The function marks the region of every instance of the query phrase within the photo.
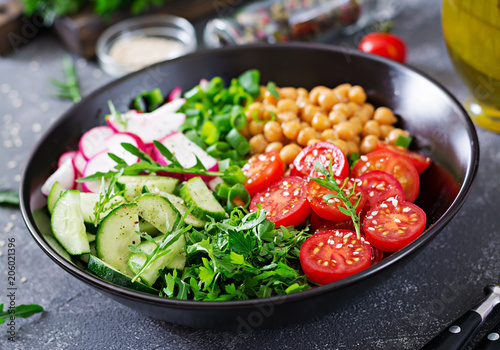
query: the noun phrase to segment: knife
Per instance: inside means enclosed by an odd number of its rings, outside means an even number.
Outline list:
[[[459,350],[465,345],[472,335],[484,321],[498,303],[500,303],[500,285],[488,285],[485,289],[486,297],[478,304],[456,320],[423,347],[422,350]]]
[[[477,350],[496,350],[500,349],[500,320],[487,334],[483,339],[476,349]]]

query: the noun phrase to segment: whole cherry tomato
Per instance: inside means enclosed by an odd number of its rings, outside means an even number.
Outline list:
[[[402,39],[399,36],[389,33],[374,32],[366,35],[360,42],[358,47],[360,51],[381,56],[392,59],[401,63],[405,63],[406,57],[406,46]]]

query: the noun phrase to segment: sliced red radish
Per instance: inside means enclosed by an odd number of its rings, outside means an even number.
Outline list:
[[[75,156],[77,152],[78,151],[66,151],[68,152],[64,152],[59,158],[58,163],[58,167],[61,167],[64,162],[69,159],[71,159],[72,160]]]
[[[121,144],[124,143],[129,143],[133,145],[144,152],[146,152],[146,148],[144,144],[141,139],[137,136],[131,133],[115,133],[104,142],[105,149],[108,153],[112,153],[124,159],[127,164],[132,164],[138,161],[137,157],[125,150]]]
[[[102,172],[104,173],[114,169],[116,162],[112,160],[109,156],[107,151],[104,151],[97,154],[93,157],[89,159],[85,168],[82,175],[85,177],[92,175],[98,172]],[[100,193],[101,181],[87,181],[82,183],[82,187],[84,192],[89,192]]]
[[[173,132],[166,137],[159,141],[169,149],[169,150],[177,159],[184,168],[190,168],[196,164],[196,159],[195,155],[198,157],[207,170],[214,171],[218,171],[218,163],[216,159],[212,157],[201,148],[190,140],[182,132]],[[166,165],[170,163],[160,152],[156,147],[153,150],[153,155],[157,162],[161,164]],[[188,179],[197,175],[182,174],[184,178]],[[214,178],[212,177],[202,177],[207,181]]]
[[[167,102],[170,102],[181,97],[182,93],[182,88],[179,86],[178,86],[172,90],[167,99]]]
[[[46,196],[48,196],[55,182],[59,182],[65,189],[73,189],[75,185],[75,169],[73,165],[72,159],[67,159],[44,183],[41,188],[42,193]]]
[[[209,84],[209,81],[206,79],[202,78],[199,83],[200,88],[204,91],[206,91],[207,88]]]
[[[104,143],[106,139],[114,134],[115,132],[111,127],[107,126],[98,126],[89,130],[83,134],[80,140],[79,144],[79,148],[82,154],[87,160],[91,158],[96,154],[104,150]]]
[[[149,113],[138,113],[135,111],[131,111],[121,114],[121,121],[112,115],[106,116],[106,121],[111,128],[120,132],[131,132],[140,137],[145,144],[151,143],[155,140],[160,140],[172,132],[177,130],[184,122],[186,118],[185,114],[175,112],[185,103],[185,99],[179,98],[168,103]]]
[[[76,171],[76,176],[78,177],[82,175],[87,163],[87,161],[81,152],[82,151],[78,151],[73,159],[73,165]]]

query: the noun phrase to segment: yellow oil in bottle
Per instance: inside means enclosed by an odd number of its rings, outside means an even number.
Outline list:
[[[500,132],[500,0],[443,0],[442,9],[442,16],[443,32],[449,55],[459,76],[468,87],[472,96],[465,101],[465,106],[474,122],[488,129]]]

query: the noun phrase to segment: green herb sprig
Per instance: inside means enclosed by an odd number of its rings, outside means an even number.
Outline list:
[[[328,200],[332,198],[337,198],[342,201],[345,207],[339,204],[338,209],[344,214],[352,218],[358,240],[361,239],[360,222],[360,213],[356,213],[356,209],[361,199],[361,195],[353,205],[349,199],[354,195],[356,187],[356,182],[351,191],[347,195],[344,191],[349,178],[345,179],[343,184],[339,187],[333,174],[332,163],[331,159],[328,165],[328,169],[322,164],[320,162],[316,161],[314,165],[315,170],[325,176],[325,178],[310,178],[318,184],[338,194],[328,194],[323,196],[323,200],[328,203]]]
[[[3,309],[4,304],[0,304],[0,324],[2,324],[13,316],[17,318],[27,318],[35,314],[43,312],[44,310],[42,306],[35,304],[28,304],[30,305],[23,304],[19,305],[12,309],[8,309],[4,312]]]
[[[81,93],[79,87],[78,78],[76,74],[76,71],[72,57],[68,55],[63,57],[62,62],[65,80],[66,81],[62,82],[52,79],[51,84],[55,86],[57,89],[55,96],[64,99],[69,99],[76,103],[81,100]]]
[[[108,211],[113,207],[120,205],[123,201],[117,201],[111,202],[115,198],[119,198],[125,191],[125,185],[121,184],[117,182],[118,178],[122,175],[124,169],[120,169],[115,176],[113,176],[108,184],[104,178],[101,178],[101,184],[99,196],[99,200],[95,204],[93,210],[94,218],[93,222],[95,227],[97,227],[101,220],[101,214],[102,214]]]
[[[17,205],[19,205],[19,198],[18,193],[13,191],[7,190],[3,190],[1,191],[0,192],[0,204]]]

